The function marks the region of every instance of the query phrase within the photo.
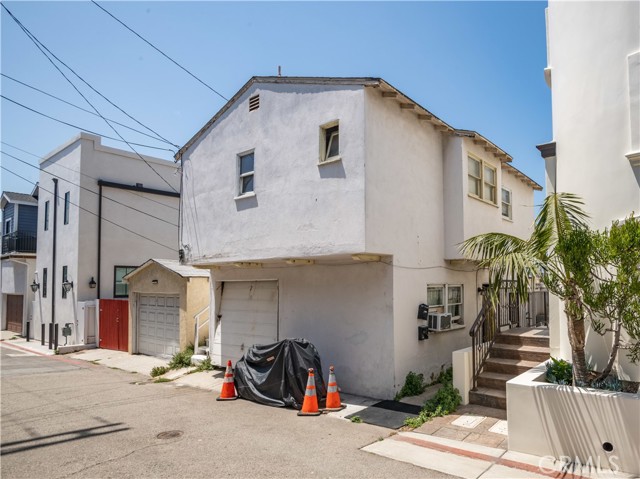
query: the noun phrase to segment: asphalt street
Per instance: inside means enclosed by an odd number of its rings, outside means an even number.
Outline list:
[[[148,377],[82,361],[56,356],[45,357],[19,351],[0,343],[1,427],[1,478],[89,478],[222,477],[307,478],[311,477],[396,478],[454,477],[364,452],[361,448],[389,435],[391,430],[365,424],[357,424],[331,417],[298,417],[294,410],[268,407],[242,400],[223,402],[215,402],[215,393],[188,387],[177,387],[170,383],[153,383]]]

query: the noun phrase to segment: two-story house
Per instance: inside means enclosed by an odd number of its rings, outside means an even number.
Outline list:
[[[29,286],[34,276],[36,257],[36,251],[38,187],[31,194],[12,192],[3,192],[0,203],[0,208],[2,212],[2,242],[0,278],[0,284],[2,296],[0,310],[2,328],[19,334],[26,334],[26,325],[33,315],[32,304],[35,295]]]
[[[40,161],[37,269],[39,288],[36,297],[35,337],[41,339],[43,328],[47,342],[54,333],[47,324],[58,324],[59,344],[81,345],[94,343],[100,331],[95,328],[95,300],[128,299],[128,287],[122,277],[152,257],[178,258],[178,217],[180,178],[176,165],[172,162],[102,145],[100,137],[82,132],[47,155]],[[114,331],[116,346],[111,349],[127,349],[126,303],[113,314],[123,314],[113,320],[125,329]],[[101,328],[108,324],[108,310],[98,313]],[[62,331],[64,327],[68,335],[63,338]]]
[[[344,391],[380,398],[392,398],[410,370],[429,376],[451,361],[451,351],[470,345],[468,330],[478,313],[483,275],[458,252],[458,243],[480,232],[502,231],[526,238],[533,219],[533,191],[542,187],[512,166],[509,154],[475,131],[455,129],[380,78],[328,78],[254,77],[177,153],[182,165],[184,194],[181,201],[181,246],[186,262],[210,269],[214,292],[212,302],[212,356],[215,363],[239,359],[250,345],[304,336],[318,348],[324,363],[335,365]],[[428,340],[418,330],[427,322],[417,319],[418,307],[427,302],[433,315]]]

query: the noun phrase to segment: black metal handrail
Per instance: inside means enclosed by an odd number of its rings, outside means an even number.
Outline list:
[[[477,380],[496,338],[498,329],[495,320],[495,309],[488,296],[488,292],[484,292],[483,297],[483,305],[476,319],[470,329],[469,333],[472,339],[472,388],[474,391],[477,387]]]
[[[22,232],[13,232],[2,236],[2,254],[17,252],[18,253],[36,253],[37,245],[37,240],[35,235]]]

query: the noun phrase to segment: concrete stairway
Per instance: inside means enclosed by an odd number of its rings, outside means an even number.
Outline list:
[[[474,404],[502,409],[506,409],[506,385],[507,381],[549,359],[549,345],[548,328],[519,328],[506,331],[498,335],[486,361],[483,370],[478,377],[477,388],[469,393],[470,404]]]

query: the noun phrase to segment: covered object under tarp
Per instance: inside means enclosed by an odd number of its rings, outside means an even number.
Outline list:
[[[308,376],[308,369],[313,367],[314,371],[317,398],[319,403],[324,404],[326,397],[326,389],[321,367],[320,355],[314,345],[305,339],[287,339],[267,345],[255,345],[248,349],[244,356],[237,362],[235,370],[235,383],[238,395],[243,398],[267,405],[279,407],[290,407],[301,409],[304,398]]]

